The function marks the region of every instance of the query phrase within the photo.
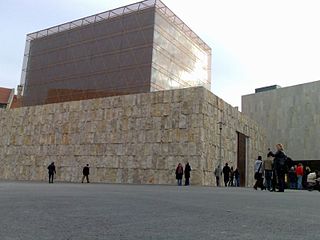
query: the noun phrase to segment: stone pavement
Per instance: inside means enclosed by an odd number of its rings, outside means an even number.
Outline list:
[[[320,192],[288,191],[284,193],[274,193],[255,191],[251,189],[234,188],[185,187],[150,185],[126,185],[57,183],[53,184],[22,182],[0,182],[0,240],[29,240],[118,239],[251,239],[305,239],[319,239],[320,233]]]

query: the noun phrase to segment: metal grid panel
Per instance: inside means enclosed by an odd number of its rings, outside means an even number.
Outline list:
[[[147,0],[66,23],[33,33],[27,35],[26,45],[21,76],[21,83],[24,87],[24,105],[30,105],[89,98],[148,91],[202,85],[210,89],[211,66],[211,49],[179,18],[159,0]],[[166,26],[156,25],[154,30],[155,11],[159,13],[165,18]],[[146,19],[144,12],[152,12],[152,18]],[[130,21],[130,16],[135,16]],[[103,25],[109,23],[108,27]]]
[[[25,106],[84,99],[150,91],[150,84],[154,23],[154,8],[145,8],[145,9],[91,24],[39,38],[31,40],[29,50],[25,84],[24,88],[23,105]]]
[[[28,34],[27,36],[27,40],[32,40],[48,36],[54,34],[72,29],[77,27],[81,27],[90,24],[120,16],[126,14],[149,8],[155,6],[157,0],[147,0],[145,1],[136,3],[115,9],[107,11],[86,17],[69,22],[42,30],[32,33]]]

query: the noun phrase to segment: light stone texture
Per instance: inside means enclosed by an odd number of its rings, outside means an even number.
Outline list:
[[[0,110],[0,178],[11,180],[32,180],[43,181],[47,180],[47,167],[53,160],[57,167],[57,181],[79,182],[82,176],[82,167],[88,163],[91,167],[90,178],[92,182],[151,184],[175,184],[175,169],[178,162],[184,163],[189,162],[192,168],[191,182],[195,185],[214,185],[213,169],[219,162],[219,127],[217,123],[222,119],[226,124],[223,128],[222,135],[222,163],[228,162],[232,166],[236,167],[237,151],[237,131],[242,133],[249,137],[247,164],[247,186],[252,185],[253,179],[253,162],[257,155],[262,154],[265,149],[265,135],[263,130],[253,121],[202,87],[197,87],[177,90],[162,91],[150,93],[69,102],[6,110]]]
[[[309,83],[253,94],[242,96],[242,112],[258,122],[267,132],[267,145],[273,149],[277,143],[284,143],[286,154],[294,160],[320,160],[320,149],[318,145],[320,141],[320,85],[320,81]]]

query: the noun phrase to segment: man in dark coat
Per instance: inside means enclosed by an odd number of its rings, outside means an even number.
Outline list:
[[[88,184],[89,182],[89,164],[87,164],[83,169],[83,173],[82,182],[83,184],[85,177],[87,181]]]
[[[56,174],[56,171],[55,166],[53,161],[48,167],[49,181],[49,183],[53,183],[54,174]]]
[[[184,170],[185,178],[185,186],[186,186],[190,185],[190,181],[189,183],[190,176],[191,168],[188,162],[185,167],[185,172]]]
[[[229,180],[229,178],[231,170],[229,166],[228,167],[228,163],[226,163],[223,169],[224,179],[225,187],[227,187]]]
[[[287,167],[287,157],[284,151],[283,145],[282,144],[278,144],[276,145],[277,151],[274,155],[272,152],[272,156],[274,157],[274,161],[273,166],[274,167],[277,179],[278,180],[279,192],[284,192],[285,186],[285,175]]]

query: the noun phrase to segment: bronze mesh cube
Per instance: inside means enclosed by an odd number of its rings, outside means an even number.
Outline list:
[[[84,18],[27,35],[26,47],[23,65],[21,83],[24,87],[23,96],[23,106],[27,106],[110,96],[154,91],[196,86],[204,86],[210,90],[211,84],[211,49],[159,0],[148,0]]]

